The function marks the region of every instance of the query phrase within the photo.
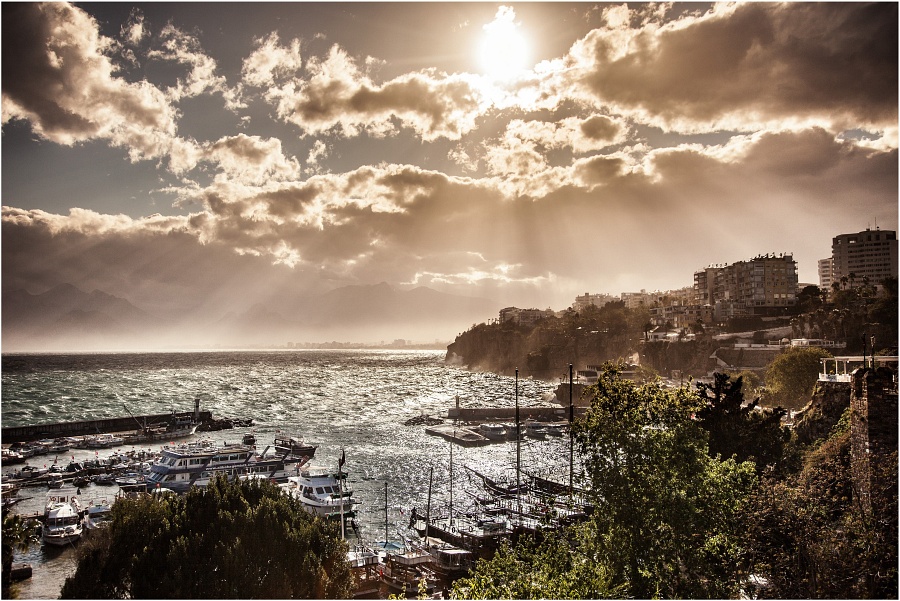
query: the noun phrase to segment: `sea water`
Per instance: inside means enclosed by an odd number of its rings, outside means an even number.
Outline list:
[[[260,448],[284,434],[318,446],[312,465],[336,470],[342,452],[346,456],[345,470],[359,502],[357,522],[364,542],[384,541],[386,525],[389,540],[402,541],[412,506],[424,510],[431,480],[433,513],[439,511],[450,497],[450,442],[425,433],[425,426],[406,426],[405,421],[423,415],[447,420],[447,411],[459,401],[460,407],[514,407],[518,398],[523,421],[529,406],[554,406],[556,382],[521,379],[477,372],[445,363],[443,351],[349,350],[282,350],[276,351],[240,351],[25,355],[4,353],[2,360],[2,423],[4,427],[148,414],[193,410],[195,397],[216,417],[252,418],[253,427],[198,434],[188,440],[208,438],[218,442],[239,442],[244,434],[252,430]],[[504,442],[477,447],[453,447],[454,509],[473,502],[477,484],[464,465],[495,478],[509,476],[518,455],[522,466],[551,473],[568,460],[568,439],[550,438],[544,441]],[[56,598],[63,581],[75,569],[74,550],[33,549],[15,560],[33,564],[34,577],[20,586],[21,598]],[[20,504],[20,513],[42,510],[47,490],[27,487],[18,494],[34,498]],[[92,486],[83,491],[83,498],[98,494],[112,496],[116,491]],[[74,450],[57,461],[86,458],[95,451]],[[42,456],[29,461],[35,464],[52,462],[54,457]]]

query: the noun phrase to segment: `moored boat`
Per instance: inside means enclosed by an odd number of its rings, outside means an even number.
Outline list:
[[[84,528],[87,533],[107,526],[111,515],[111,503],[104,497],[93,500],[89,503],[84,511]]]
[[[42,539],[45,544],[56,546],[64,546],[74,543],[82,537],[83,529],[80,513],[81,509],[74,489],[64,490],[60,489],[48,495],[48,502],[45,509],[42,531]]]
[[[167,488],[177,492],[184,492],[193,486],[206,486],[216,475],[223,475],[228,478],[235,479],[245,476],[263,476],[277,482],[284,482],[291,476],[299,474],[301,469],[313,456],[316,446],[304,445],[302,450],[305,454],[286,453],[266,454],[268,448],[261,453],[250,447],[239,444],[227,444],[218,446],[208,441],[163,446],[160,458],[150,466],[150,473],[145,478],[148,489]]]
[[[342,516],[346,519],[356,516],[355,506],[360,503],[352,498],[353,490],[346,481],[347,474],[342,472],[337,474],[326,471],[303,471],[297,476],[292,476],[287,479],[287,483],[281,485],[283,491],[299,500],[304,508],[311,513],[325,518],[338,519]]]
[[[508,434],[506,428],[503,424],[489,423],[484,423],[479,425],[479,433],[491,440],[505,440]]]

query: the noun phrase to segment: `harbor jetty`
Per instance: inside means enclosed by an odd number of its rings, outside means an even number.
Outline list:
[[[173,413],[165,413],[124,417],[42,424],[12,427],[3,427],[0,431],[0,436],[4,444],[52,438],[92,435],[103,433],[127,432],[136,430],[143,423],[166,423],[173,417]],[[213,418],[210,411],[196,411],[194,412],[175,412],[174,417],[182,419],[197,419],[200,423],[211,422]]]

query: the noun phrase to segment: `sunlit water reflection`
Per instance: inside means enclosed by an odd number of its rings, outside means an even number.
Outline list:
[[[358,522],[364,538],[371,541],[384,539],[384,482],[388,483],[388,517],[390,538],[397,538],[412,506],[425,507],[431,467],[434,471],[432,507],[438,507],[449,494],[449,442],[425,433],[425,426],[405,426],[404,421],[422,414],[444,418],[459,394],[462,406],[514,407],[516,400],[515,378],[486,373],[475,373],[445,364],[443,351],[286,351],[79,354],[75,355],[3,355],[2,416],[3,427],[124,416],[127,410],[136,415],[192,410],[194,397],[201,397],[201,407],[219,417],[253,418],[258,444],[270,443],[278,432],[296,436],[318,446],[314,465],[335,468],[342,449],[346,450],[346,467],[360,505]],[[474,487],[462,464],[494,476],[505,474],[515,465],[516,443],[508,442],[473,448],[454,447],[454,505],[465,503]],[[16,559],[33,564],[34,577],[20,586],[22,598],[56,598],[63,579],[74,570],[74,553],[69,549],[58,552],[36,549]],[[536,469],[564,463],[568,457],[568,440],[559,438],[522,443],[522,464]],[[521,379],[517,390],[520,407],[546,405],[556,383]],[[20,495],[34,497],[18,506],[21,513],[42,510],[47,489],[24,489]],[[218,441],[238,442],[248,429],[234,429],[204,435]],[[64,460],[87,458],[94,451],[78,450],[68,453]],[[91,486],[83,494],[114,494],[114,490]],[[29,461],[39,464],[54,460],[45,456]]]

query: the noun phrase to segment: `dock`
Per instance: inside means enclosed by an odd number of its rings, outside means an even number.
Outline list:
[[[481,422],[494,420],[509,421],[515,421],[516,409],[512,407],[492,408],[467,408],[453,407],[448,410],[447,418],[475,422]],[[569,407],[519,407],[519,415],[521,420],[530,419],[541,421],[559,421],[568,420]],[[581,416],[587,411],[587,407],[575,407],[575,416]]]
[[[157,414],[57,423],[52,423],[13,427],[3,427],[0,431],[0,440],[6,445],[11,443],[63,437],[93,435],[100,433],[129,432],[139,429],[141,424],[167,424],[173,417],[172,413]],[[213,416],[210,411],[190,411],[174,413],[175,418],[190,419],[194,418],[201,423],[211,421]]]

